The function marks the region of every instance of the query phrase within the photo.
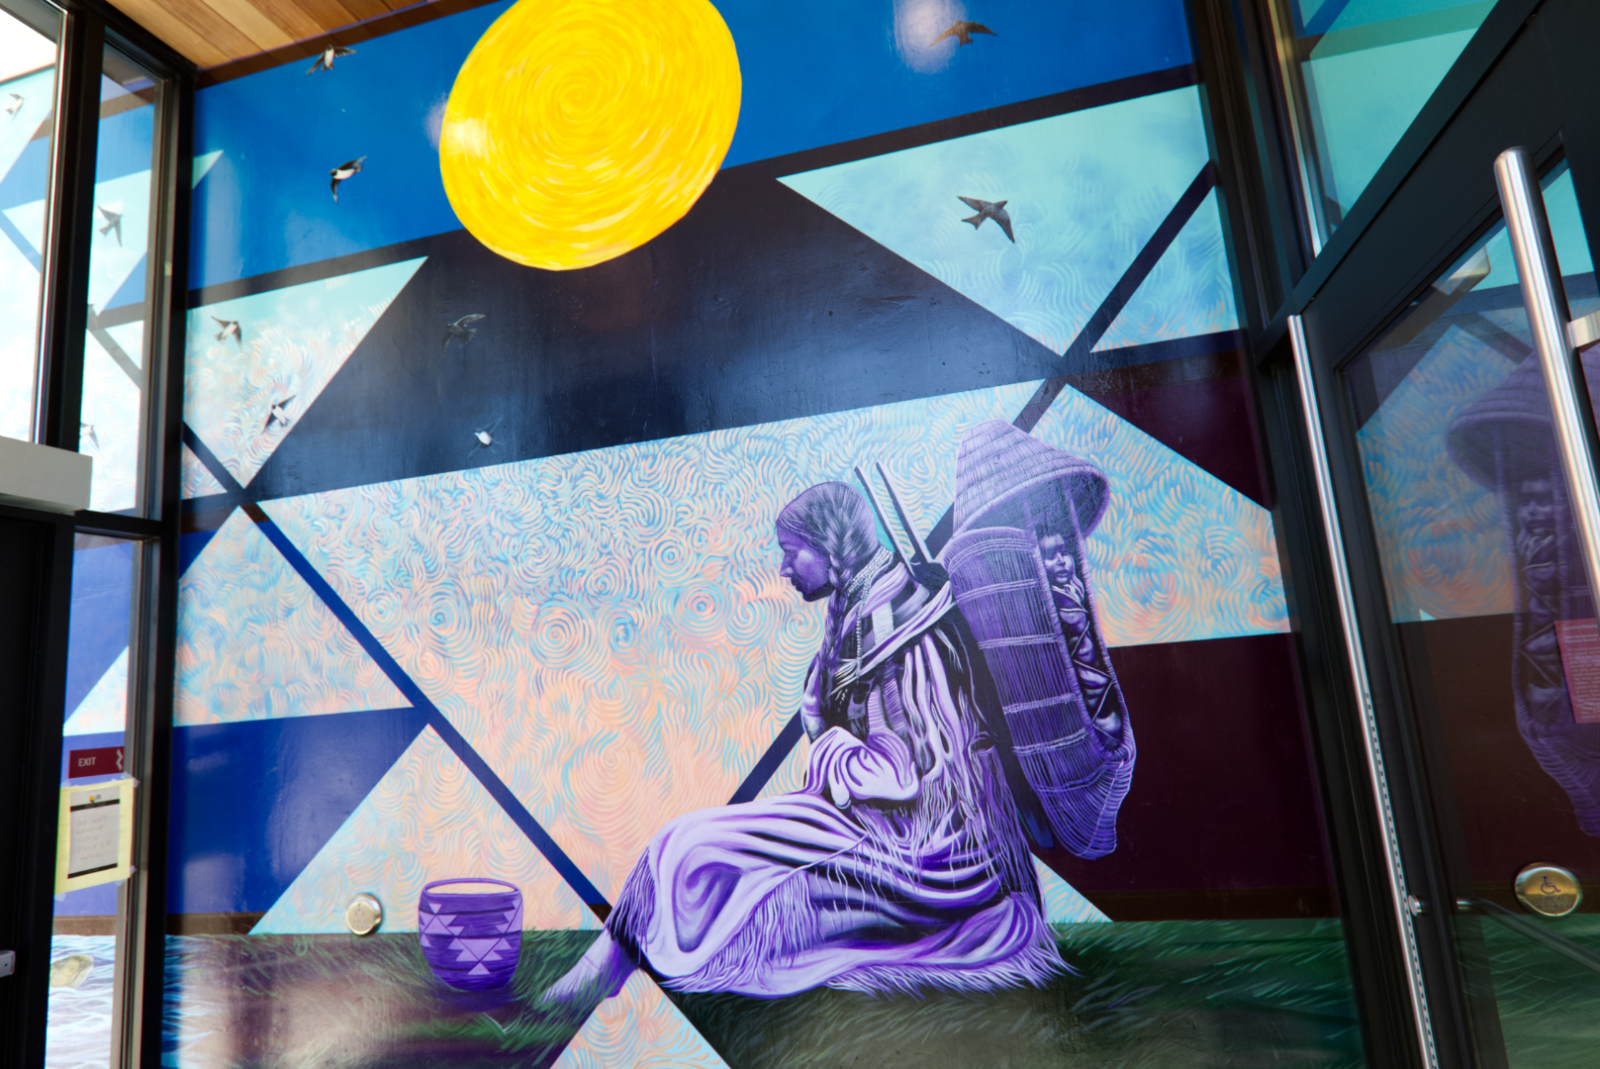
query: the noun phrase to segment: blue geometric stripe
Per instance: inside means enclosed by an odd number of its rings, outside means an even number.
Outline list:
[[[407,674],[328,583],[269,517],[254,504],[245,506],[245,512],[399,690],[418,709],[426,713],[430,725],[564,880],[602,920],[609,914],[610,904],[542,827],[515,795]],[[192,430],[185,424],[183,438],[228,493],[242,493],[240,485]]]

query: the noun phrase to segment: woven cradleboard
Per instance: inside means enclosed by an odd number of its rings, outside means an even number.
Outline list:
[[[1132,781],[1136,750],[1124,700],[1114,675],[1103,700],[1120,715],[1120,738],[1111,740],[1094,728],[1037,544],[1042,533],[1058,534],[1068,543],[1089,598],[1080,545],[1105,507],[1106,479],[1093,465],[1048,446],[1003,422],[981,423],[964,437],[957,463],[956,531],[941,558],[950,575],[954,597],[978,643],[996,686],[1018,764],[1061,843],[1077,856],[1094,859],[1116,847],[1116,817]],[[1111,668],[1096,624],[1092,636],[1106,674]]]

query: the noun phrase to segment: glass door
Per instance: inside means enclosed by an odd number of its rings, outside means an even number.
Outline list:
[[[1348,648],[1352,717],[1370,742],[1377,851],[1390,862],[1388,892],[1397,966],[1411,990],[1415,1050],[1423,1064],[1556,1068],[1594,1064],[1593,1016],[1600,999],[1600,640],[1583,533],[1593,509],[1592,413],[1585,391],[1600,358],[1594,345],[1600,301],[1585,220],[1599,220],[1597,126],[1568,80],[1585,42],[1600,40],[1600,15],[1589,5],[1549,0],[1510,40],[1355,239],[1330,244],[1335,263],[1298,291],[1285,334],[1312,424],[1307,435],[1308,483],[1320,491],[1330,602]],[[1569,425],[1552,416],[1552,398],[1578,417]],[[1576,389],[1563,395],[1557,371],[1571,370]],[[1516,199],[1517,175],[1526,176],[1526,198]]]

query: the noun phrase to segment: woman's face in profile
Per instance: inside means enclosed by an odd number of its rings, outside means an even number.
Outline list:
[[[795,534],[780,528],[777,532],[777,537],[782,553],[780,576],[787,578],[798,592],[808,601],[813,601],[828,594],[831,590],[827,559],[807,541]]]

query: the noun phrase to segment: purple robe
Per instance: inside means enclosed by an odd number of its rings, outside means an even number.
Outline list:
[[[948,587],[933,595],[885,551],[862,569],[858,593],[830,615],[828,634],[808,676],[801,715],[812,744],[802,791],[685,814],[659,831],[629,877],[608,926],[615,939],[673,989],[781,997],[824,985],[873,992],[938,988],[978,990],[1043,982],[1065,967],[1041,910],[1037,880],[974,679],[976,650],[953,609]]]

